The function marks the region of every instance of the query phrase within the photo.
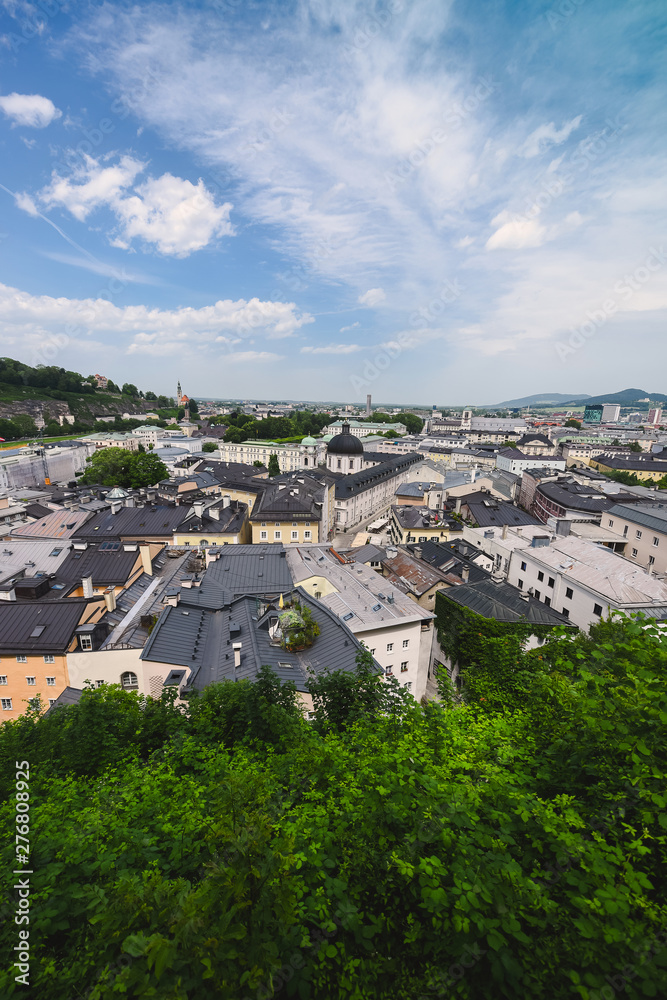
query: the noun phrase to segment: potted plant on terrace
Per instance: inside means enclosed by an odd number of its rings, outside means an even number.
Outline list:
[[[281,647],[290,652],[296,652],[310,647],[320,632],[319,626],[313,617],[309,609],[296,603],[291,609],[280,615],[279,621],[282,634]]]

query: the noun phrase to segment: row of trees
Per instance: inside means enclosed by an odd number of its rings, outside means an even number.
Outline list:
[[[3,357],[0,361],[0,382],[8,385],[33,387],[44,392],[71,393],[89,395],[99,392],[120,394],[134,398],[142,398],[155,402],[157,406],[166,407],[173,405],[173,400],[169,397],[149,391],[145,393],[131,383],[124,383],[120,389],[113,381],[109,380],[105,390],[98,389],[94,374],[86,377],[77,372],[69,371],[62,367],[42,365],[33,367],[11,358]]]
[[[667,996],[667,810],[667,639],[644,623],[621,620],[596,626],[590,636],[555,636],[530,654],[506,639],[489,638],[466,667],[465,702],[444,701],[418,705],[393,681],[380,680],[369,658],[361,656],[356,673],[326,672],[309,685],[315,718],[304,722],[293,683],[282,683],[265,667],[256,681],[212,685],[179,709],[171,692],[154,701],[113,687],[85,690],[80,703],[40,718],[33,714],[0,727],[0,780],[6,800],[0,815],[8,835],[0,839],[0,852],[7,871],[15,870],[15,761],[30,762],[31,847],[30,982],[39,998],[132,996],[250,998],[438,998],[558,1000]],[[2,946],[10,956],[17,941],[15,890],[7,879],[0,892]],[[10,962],[0,974],[0,994],[19,995]]]
[[[390,414],[379,412],[374,412],[369,418],[363,417],[358,418],[361,422],[384,423],[404,423],[409,434],[416,434],[420,433],[423,427],[424,421],[416,415],[409,412],[403,411],[397,414]]]
[[[252,416],[236,411],[219,419],[228,425],[224,440],[229,442],[238,443],[245,440],[269,439],[279,440],[292,437],[300,437],[319,434],[330,421],[330,414],[317,414],[310,411],[299,411],[292,416],[269,417],[259,420]]]

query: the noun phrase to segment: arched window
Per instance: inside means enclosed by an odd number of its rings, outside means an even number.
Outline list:
[[[128,671],[121,675],[121,685],[124,689],[131,690],[138,690],[138,679],[136,674]]]

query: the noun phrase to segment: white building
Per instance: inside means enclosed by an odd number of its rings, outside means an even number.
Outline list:
[[[342,562],[341,558],[332,554],[329,546],[289,546],[286,557],[294,583],[335,612],[359,640],[365,644],[377,661],[419,700],[425,692],[429,669],[436,644],[437,654],[441,656],[433,624],[434,614],[421,607],[369,567],[355,562]]]
[[[555,471],[564,471],[566,467],[566,460],[563,456],[549,455],[526,455],[517,449],[511,448],[504,448],[496,455],[495,465],[498,469],[520,475],[527,469],[536,468],[543,468]]]
[[[496,569],[505,575],[509,583],[562,613],[579,627],[585,630],[613,610],[631,612],[640,611],[649,616],[654,612],[661,618],[667,613],[667,584],[606,547],[583,539],[554,533],[539,524],[501,530],[464,528],[464,538],[494,558]]]
[[[345,422],[349,428],[347,432],[359,438],[371,435],[383,434],[389,431],[393,431],[398,434],[403,435],[407,433],[407,429],[406,425],[400,422],[387,423],[365,422],[360,422],[353,419]],[[324,429],[323,433],[326,435],[338,435],[343,433],[343,421],[339,420],[333,422]]]
[[[299,443],[290,443],[284,444],[263,440],[250,440],[239,443],[220,441],[218,445],[219,455],[212,456],[222,461],[239,463],[251,465],[258,462],[268,467],[269,461],[272,454],[277,456],[281,473],[315,468],[323,462],[326,452],[326,442],[307,436]]]

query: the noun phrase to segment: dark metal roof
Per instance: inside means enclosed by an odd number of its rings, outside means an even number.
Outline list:
[[[83,577],[92,577],[94,585],[124,585],[140,557],[138,548],[134,551],[125,551],[121,542],[118,549],[109,550],[103,547],[115,543],[101,541],[90,545],[83,551],[72,549],[65,560],[60,566],[57,573],[58,581],[80,582]]]
[[[414,453],[394,456],[382,463],[349,475],[345,475],[338,479],[335,490],[336,499],[346,499],[363,492],[378,483],[394,476],[402,470],[423,460],[423,455]]]
[[[667,503],[649,504],[644,503],[638,504],[636,502],[631,504],[619,503],[619,498],[617,494],[613,499],[617,502],[608,509],[607,513],[616,515],[630,521],[659,532],[667,533]]]
[[[504,525],[527,525],[539,523],[536,518],[528,514],[520,508],[483,492],[478,492],[460,498],[462,507],[466,506],[470,513],[470,517],[481,527]]]
[[[441,591],[438,600],[443,597],[465,607],[486,619],[507,622],[525,621],[537,625],[576,627],[565,616],[531,596],[525,599],[518,590],[505,581],[497,581],[487,576],[484,580]]]
[[[83,690],[67,686],[60,694],[45,714],[49,714],[59,708],[66,707],[77,704],[80,700]]]
[[[254,521],[282,519],[293,516],[313,520],[320,520],[325,491],[326,487],[317,482],[301,483],[296,479],[289,482],[271,483],[255,502],[250,519]]]
[[[190,512],[190,507],[157,506],[140,508],[122,508],[115,514],[109,510],[100,512],[94,515],[76,531],[75,537],[96,540],[129,537],[141,539],[145,537],[170,537]]]
[[[294,593],[299,602],[307,606],[320,627],[320,634],[309,649],[291,653],[272,643],[268,629],[269,619],[280,614],[277,601],[272,602],[259,601],[257,596],[240,596],[222,610],[169,608],[163,613],[141,655],[144,660],[177,664],[192,670],[187,688],[201,690],[211,684],[229,680],[254,680],[261,666],[270,665],[281,681],[293,681],[299,691],[305,692],[310,669],[319,674],[325,669],[353,671],[361,644],[337,615],[299,589]],[[233,645],[236,641],[242,643],[240,666],[235,671]]]
[[[286,593],[292,589],[293,583],[282,544],[258,544],[252,545],[228,545],[221,547],[218,559],[211,563],[201,579],[201,585],[189,588],[182,588],[179,607],[220,609],[239,595],[259,593],[272,594]]]
[[[391,510],[401,527],[405,529],[413,529],[417,531],[423,528],[430,529],[434,528],[454,530],[461,530],[461,524],[451,520],[441,511],[432,510],[424,506],[412,505],[392,505]]]
[[[66,651],[80,620],[89,604],[100,604],[102,597],[90,600],[76,598],[55,601],[17,602],[0,602],[0,654],[57,653],[61,654]],[[39,635],[32,634],[39,630]],[[38,626],[44,626],[42,631]]]

